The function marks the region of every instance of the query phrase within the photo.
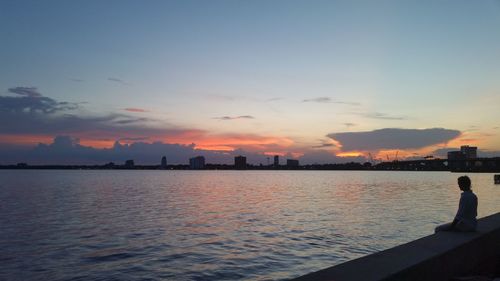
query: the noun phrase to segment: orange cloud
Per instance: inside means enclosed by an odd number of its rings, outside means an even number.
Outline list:
[[[357,157],[365,155],[361,152],[357,152],[353,151],[351,152],[344,152],[336,154],[336,156],[341,157]]]
[[[38,144],[38,143],[42,143],[47,144],[52,143],[54,137],[53,136],[45,135],[9,135],[1,134],[0,137],[0,143],[5,144],[11,144],[25,146],[34,146]]]
[[[283,148],[292,146],[294,142],[290,139],[285,137],[265,136],[246,134],[239,135],[237,134],[219,135],[201,134],[198,132],[194,132],[191,134],[187,134],[175,137],[176,138],[165,137],[164,142],[168,141],[183,144],[190,144],[194,142],[196,149],[229,151],[241,148],[250,151],[259,151],[266,150],[270,147],[278,147]]]

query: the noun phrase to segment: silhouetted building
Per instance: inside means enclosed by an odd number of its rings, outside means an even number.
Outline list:
[[[291,159],[287,159],[287,167],[298,167],[299,165],[299,160]]]
[[[464,154],[460,151],[449,151],[447,154],[447,159],[450,160],[464,160],[465,158]]]
[[[205,158],[202,156],[196,156],[198,157],[190,158],[189,161],[190,169],[204,169],[205,167]]]
[[[474,147],[466,145],[465,146],[461,146],[460,150],[464,155],[466,159],[473,159],[477,158],[477,147]]]
[[[125,168],[134,168],[135,164],[134,165],[134,160],[126,160],[125,163]]]
[[[245,169],[247,168],[246,157],[239,155],[241,156],[237,156],[233,159],[235,160],[234,164],[236,169]]]
[[[166,156],[163,156],[161,159],[161,169],[166,169],[167,167],[167,161]]]
[[[278,167],[279,165],[279,155],[275,155],[274,158],[274,167]]]
[[[477,147],[474,147],[466,145],[460,147],[460,151],[452,151],[448,152],[447,156],[448,160],[457,160],[476,159],[477,157]]]

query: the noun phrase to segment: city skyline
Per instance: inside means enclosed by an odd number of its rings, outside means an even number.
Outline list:
[[[42,2],[32,1],[0,2],[0,35],[5,39],[0,54],[0,115],[4,121],[0,126],[0,164],[23,162],[38,164],[72,164],[120,162],[130,158],[143,163],[158,163],[158,156],[166,155],[170,163],[185,163],[187,159],[203,154],[210,163],[231,163],[236,155],[246,155],[250,164],[267,163],[267,157],[279,156],[299,160],[301,164],[322,163],[363,162],[368,159],[421,158],[428,155],[442,157],[464,145],[479,146],[478,156],[500,156],[500,114],[496,108],[500,100],[500,32],[500,2],[494,1],[470,2],[466,1],[405,3],[398,1],[368,2],[244,1],[152,1],[147,4],[129,1]]]

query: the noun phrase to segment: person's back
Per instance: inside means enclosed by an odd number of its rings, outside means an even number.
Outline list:
[[[465,231],[472,231],[476,229],[477,223],[477,210],[478,200],[476,195],[469,189],[462,192],[459,204],[459,208],[455,217],[456,220],[458,220],[456,227],[460,230]]]

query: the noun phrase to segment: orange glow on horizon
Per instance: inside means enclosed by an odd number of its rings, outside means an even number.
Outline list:
[[[336,156],[341,157],[356,157],[363,156],[363,153],[359,152],[358,152],[352,151],[354,152],[344,152],[336,154]]]
[[[281,157],[283,157],[287,154],[283,152],[265,152],[262,154],[269,156],[273,156],[277,155]]]
[[[133,136],[128,139],[120,139],[119,137],[107,136],[106,132],[88,132],[84,134],[71,135],[79,140],[79,144],[83,146],[99,149],[110,149],[118,139],[120,144],[132,144],[136,142],[152,143],[157,142],[172,144],[188,145],[195,144],[195,149],[217,151],[232,151],[238,149],[244,149],[250,151],[268,151],[271,147],[273,155],[279,155],[284,156],[286,152],[274,152],[291,146],[295,143],[291,139],[283,137],[251,135],[206,135],[201,131],[194,130],[190,131],[184,131],[172,136],[152,136],[148,138],[142,139],[138,136]],[[0,143],[30,146],[34,146],[40,143],[49,144],[53,143],[54,136],[42,135],[0,135]],[[137,141],[133,138],[137,137]]]
[[[47,144],[48,144],[52,143],[54,138],[53,136],[45,135],[2,135],[4,134],[0,135],[0,143],[6,144],[10,144],[24,146],[34,146],[40,143]]]
[[[85,140],[80,140],[79,144],[83,146],[87,146],[89,147],[101,149],[108,148],[112,148],[115,142],[116,141],[110,140],[99,140],[87,139],[83,139]]]

